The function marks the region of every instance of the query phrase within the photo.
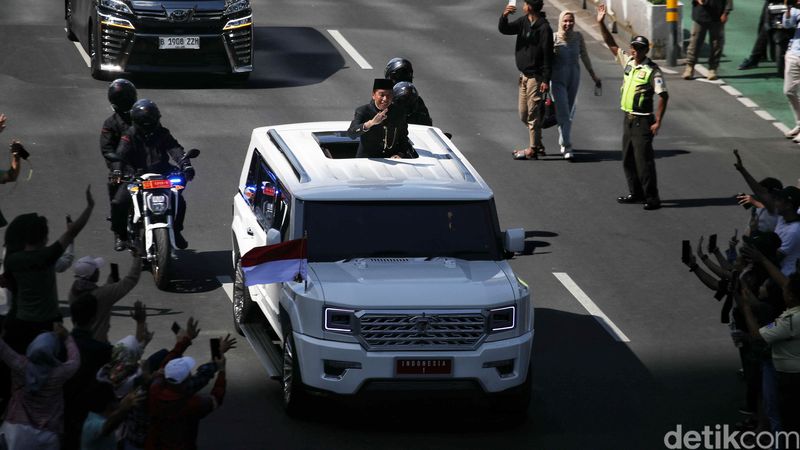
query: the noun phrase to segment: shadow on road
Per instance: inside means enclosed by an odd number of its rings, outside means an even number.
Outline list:
[[[557,237],[558,233],[546,231],[526,231],[525,236],[526,240],[524,250],[519,254],[523,255],[544,254],[551,252],[541,252],[535,253],[536,249],[539,248],[549,247],[551,245],[549,242],[536,240],[530,240],[530,238],[537,237]]]
[[[662,200],[662,208],[686,208],[712,206],[728,206],[737,205],[736,199],[731,196],[726,197],[708,198],[677,199],[672,199]]]
[[[216,74],[131,74],[130,78],[139,88],[156,89],[206,89],[210,88],[259,89],[304,86],[320,83],[344,67],[345,61],[337,49],[320,31],[309,27],[254,27],[254,71],[247,82],[237,81],[226,75]]]
[[[573,150],[573,163],[583,163],[609,161],[622,161],[622,154],[621,150]],[[683,155],[691,153],[687,150],[675,149],[657,150],[654,151],[656,159],[659,159]]]
[[[193,250],[179,251],[179,258],[176,263],[170,291],[178,293],[192,293],[209,292],[222,286],[217,276],[230,276],[232,272],[231,265],[231,254],[230,250],[199,252]]]

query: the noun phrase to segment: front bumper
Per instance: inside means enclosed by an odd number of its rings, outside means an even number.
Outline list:
[[[358,344],[318,339],[297,333],[293,333],[303,383],[313,388],[338,394],[356,394],[369,383],[374,381],[386,386],[394,382],[407,386],[416,382],[428,386],[437,384],[442,390],[455,389],[467,382],[475,382],[484,392],[491,393],[503,391],[522,384],[526,379],[530,363],[532,344],[534,332],[533,330],[521,336],[506,340],[484,343],[474,351],[382,352],[367,352]],[[398,358],[418,358],[427,359],[452,358],[452,374],[445,376],[424,376],[396,375],[395,363]],[[325,360],[360,364],[360,369],[347,369],[340,375],[325,374]],[[502,376],[496,367],[484,367],[485,363],[514,360],[513,371]]]
[[[163,32],[158,34],[108,25],[100,23],[100,70],[112,72],[184,72],[237,73],[251,72],[253,68],[253,27],[249,26],[215,33],[197,33],[187,29],[185,33]],[[200,37],[200,49],[160,50],[158,45],[160,36],[174,36],[180,34]]]

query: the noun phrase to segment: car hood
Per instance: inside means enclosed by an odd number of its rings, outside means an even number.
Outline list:
[[[172,1],[167,0],[163,1],[143,0],[131,0],[130,3],[132,8],[136,11],[162,11],[165,9],[194,9],[197,11],[221,11],[225,9],[226,5],[226,0],[206,0],[180,1],[176,0]]]
[[[511,284],[499,262],[489,261],[472,261],[444,258],[439,258],[428,261],[421,259],[389,258],[356,259],[348,262],[309,263],[311,279],[321,291],[326,304],[356,309],[377,308],[477,308],[507,304],[515,298]]]

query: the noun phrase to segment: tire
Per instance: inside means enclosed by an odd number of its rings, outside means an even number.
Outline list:
[[[236,254],[236,263],[234,276],[232,306],[232,313],[235,330],[241,335],[244,335],[241,329],[242,324],[254,322],[256,318],[257,306],[252,300],[248,289],[244,284],[244,277],[241,265],[241,258]]]
[[[92,78],[99,80],[105,80],[107,76],[100,68],[100,54],[99,43],[97,40],[94,24],[90,23],[89,27],[88,42],[91,74]]]
[[[74,33],[72,29],[71,21],[72,11],[72,0],[65,0],[65,25],[67,38],[71,41],[78,42],[78,37]]]
[[[171,248],[169,236],[169,229],[165,228],[158,228],[153,231],[155,251],[156,257],[152,264],[151,268],[156,286],[161,290],[167,290],[170,284],[171,261]]]
[[[308,406],[309,398],[305,387],[302,383],[302,378],[299,366],[291,328],[287,327],[283,348],[283,367],[281,380],[282,390],[282,402],[284,410],[291,417],[299,418],[308,413]]]

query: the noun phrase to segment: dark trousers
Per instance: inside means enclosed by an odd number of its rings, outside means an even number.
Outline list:
[[[709,33],[711,50],[708,63],[709,69],[714,70],[718,68],[724,45],[724,24],[720,22],[693,22],[693,26],[687,53],[686,63],[690,65],[695,65],[697,61],[697,55],[705,42],[706,34]]]
[[[767,57],[767,45],[769,41],[769,29],[765,26],[766,16],[769,4],[771,4],[771,1],[765,1],[759,19],[757,30],[757,38],[751,51],[750,58],[753,62],[758,62]]]
[[[111,203],[111,229],[123,239],[127,239],[127,221],[129,212],[132,208],[132,198],[126,187],[120,187],[116,192],[115,196]],[[178,232],[182,231],[187,205],[180,192],[178,198],[178,213],[174,220],[174,230]],[[170,202],[173,200],[170,192]]]
[[[649,128],[654,120],[653,115],[643,116],[636,116],[625,113],[623,131],[622,156],[623,166],[628,185],[629,191],[633,196],[655,202],[660,202],[657,186],[657,181],[653,145],[652,147],[653,135]]]
[[[778,397],[779,409],[783,431],[796,431],[800,432],[800,373],[790,373],[777,371],[778,389]]]

